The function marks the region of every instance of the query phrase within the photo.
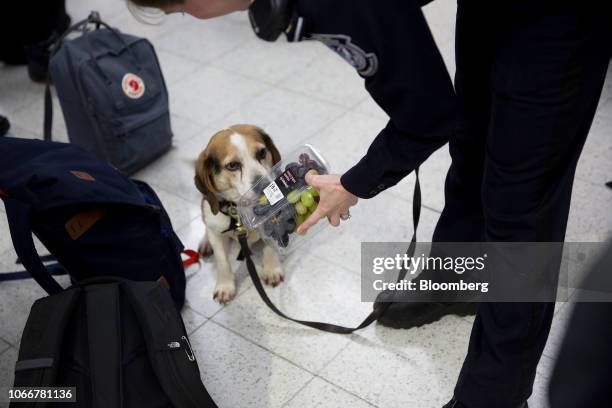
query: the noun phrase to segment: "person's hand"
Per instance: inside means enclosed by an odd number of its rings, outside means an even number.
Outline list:
[[[346,220],[350,217],[349,208],[357,204],[358,198],[354,195],[346,190],[341,184],[339,175],[315,175],[308,173],[305,178],[306,183],[318,190],[320,196],[320,200],[316,210],[298,227],[297,234],[305,234],[309,228],[318,222],[322,218],[327,217],[331,225],[336,226],[340,225],[340,220]]]

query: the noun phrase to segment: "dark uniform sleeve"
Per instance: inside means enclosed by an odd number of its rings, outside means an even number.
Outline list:
[[[341,177],[341,182],[347,190],[361,198],[369,198],[394,185],[420,165],[433,152],[447,142],[454,131],[456,120],[456,103],[452,83],[421,10],[421,4],[412,0],[297,0],[297,19],[289,36],[290,40],[303,40],[310,39],[322,41],[355,67],[358,72],[365,80],[365,87],[377,103],[390,117],[388,124],[377,136],[362,159]]]

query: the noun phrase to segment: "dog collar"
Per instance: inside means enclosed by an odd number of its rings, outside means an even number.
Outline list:
[[[237,210],[237,206],[235,202],[231,201],[224,200],[219,203],[219,211],[225,215],[229,217],[230,221],[228,228],[221,233],[223,233],[232,231],[238,235],[247,234],[247,230],[244,228]]]
[[[223,233],[233,231],[239,238],[248,236],[248,231],[243,225],[238,214],[237,209],[236,203],[229,201],[224,200],[219,203],[219,211],[225,215],[229,217],[230,221],[228,228],[221,232]],[[237,259],[240,261],[244,259],[246,255],[242,247],[238,254]]]

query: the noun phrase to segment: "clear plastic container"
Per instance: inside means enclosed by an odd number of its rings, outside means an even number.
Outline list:
[[[329,165],[316,149],[306,143],[285,155],[282,160],[273,167],[268,175],[259,179],[254,185],[238,202],[238,212],[245,227],[250,230],[257,230],[262,239],[281,254],[287,254],[308,240],[322,226],[312,227],[306,235],[299,235],[295,232],[297,228],[317,207],[319,200],[319,194],[315,189],[307,185],[304,178],[308,170],[317,174],[329,174]],[[327,224],[321,222],[317,224]]]

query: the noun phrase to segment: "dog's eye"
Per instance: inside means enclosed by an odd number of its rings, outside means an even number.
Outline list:
[[[234,162],[227,163],[225,166],[226,169],[230,171],[236,171],[240,169],[241,167],[241,163],[236,161],[232,161]]]
[[[257,160],[260,161],[264,160],[267,156],[267,151],[265,148],[261,148],[263,149],[258,150],[255,157],[256,157]]]

